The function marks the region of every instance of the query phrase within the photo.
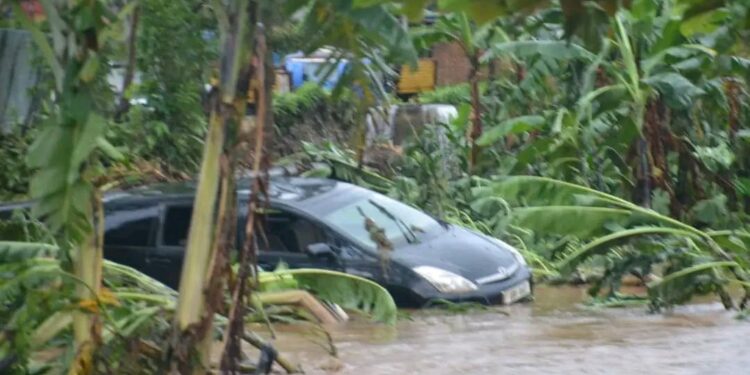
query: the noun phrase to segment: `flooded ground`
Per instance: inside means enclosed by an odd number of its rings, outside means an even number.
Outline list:
[[[573,287],[543,287],[536,290],[536,302],[462,315],[435,312],[414,312],[410,319],[401,320],[395,328],[354,321],[331,329],[338,351],[338,359],[332,359],[323,347],[323,337],[302,336],[295,328],[279,327],[277,347],[289,356],[303,364],[307,374],[356,374],[360,375],[395,374],[643,374],[750,374],[750,323],[735,320],[733,313],[724,311],[719,303],[702,303],[679,308],[670,314],[652,315],[643,307],[620,309],[590,309],[579,303],[585,297],[585,289]]]

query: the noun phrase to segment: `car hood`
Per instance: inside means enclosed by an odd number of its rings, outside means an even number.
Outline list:
[[[514,256],[506,247],[480,234],[461,227],[450,225],[444,233],[422,240],[417,243],[405,245],[397,248],[393,255],[393,259],[408,267],[429,266],[441,268],[460,275],[473,281],[499,273],[497,268],[514,269],[519,266]]]

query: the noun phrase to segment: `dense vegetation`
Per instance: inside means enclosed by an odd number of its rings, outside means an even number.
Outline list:
[[[727,308],[746,309],[750,295],[750,234],[747,230],[750,196],[748,81],[750,64],[747,47],[750,7],[739,2],[711,2],[709,7],[683,0],[649,0],[577,2],[529,2],[438,1],[436,22],[407,29],[398,17],[408,17],[417,25],[428,1],[213,1],[114,1],[44,2],[47,20],[37,24],[12,0],[12,19],[3,22],[32,31],[51,89],[30,128],[2,137],[2,196],[24,196],[37,200],[32,217],[2,224],[3,239],[22,242],[0,242],[0,301],[1,305],[0,369],[18,372],[68,370],[72,373],[206,372],[214,333],[222,335],[221,370],[240,371],[242,344],[251,341],[244,325],[247,308],[263,316],[262,293],[306,287],[347,307],[361,307],[384,320],[393,320],[392,300],[366,281],[287,273],[252,283],[253,240],[232,257],[228,245],[235,211],[234,176],[239,167],[262,171],[270,156],[304,149],[286,162],[325,161],[330,167],[307,174],[328,174],[384,191],[453,222],[507,239],[524,252],[540,278],[567,280],[593,276],[592,294],[616,298],[623,275],[634,274],[647,284],[650,306],[655,310],[686,302],[695,294],[716,294]],[[110,188],[152,179],[188,178],[197,175],[199,184],[180,291],[170,291],[137,272],[102,261],[101,194]],[[390,75],[394,66],[413,63],[419,51],[446,40],[460,44],[473,66],[468,84],[421,94],[418,101],[456,104],[460,115],[450,123],[431,126],[404,146],[393,162],[373,170],[360,167],[365,110],[392,102],[381,84],[373,84],[374,70]],[[331,94],[309,84],[293,94],[271,95],[274,41],[285,51],[311,51],[327,45],[352,64]],[[127,61],[123,92],[114,92],[104,82],[114,60]],[[251,202],[245,238],[253,239],[259,202]],[[259,172],[252,189],[262,190],[266,182]],[[202,95],[203,83],[216,82],[210,93]],[[245,116],[251,96],[254,116]],[[291,137],[315,143],[294,144]],[[142,72],[140,85],[131,75]]]

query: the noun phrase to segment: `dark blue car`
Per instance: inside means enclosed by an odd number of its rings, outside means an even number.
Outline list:
[[[282,262],[293,268],[323,268],[341,271],[370,279],[386,287],[400,306],[422,306],[435,300],[470,301],[488,304],[510,303],[527,298],[531,293],[531,273],[519,252],[504,242],[467,229],[440,221],[423,212],[378,193],[350,184],[332,180],[289,177],[271,178],[268,194],[269,207],[263,211],[263,232],[259,239],[258,264],[265,269],[272,269]],[[174,288],[178,286],[195,193],[193,184],[171,184],[147,187],[109,194],[105,197],[105,258],[136,268]],[[237,245],[242,244],[249,191],[239,189]]]

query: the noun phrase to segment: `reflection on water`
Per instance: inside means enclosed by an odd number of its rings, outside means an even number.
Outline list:
[[[462,315],[432,312],[412,312],[410,320],[402,320],[393,328],[363,322],[354,322],[331,328],[339,353],[339,360],[328,358],[325,350],[292,327],[280,327],[277,343],[278,348],[305,365],[307,374],[501,374],[750,374],[750,323],[735,320],[733,312],[725,312],[719,303],[703,303],[679,308],[669,314],[648,314],[645,307],[618,309],[593,309],[584,307],[579,303],[585,295],[585,289],[573,287],[541,288],[536,291],[536,301],[531,304],[503,307]]]

